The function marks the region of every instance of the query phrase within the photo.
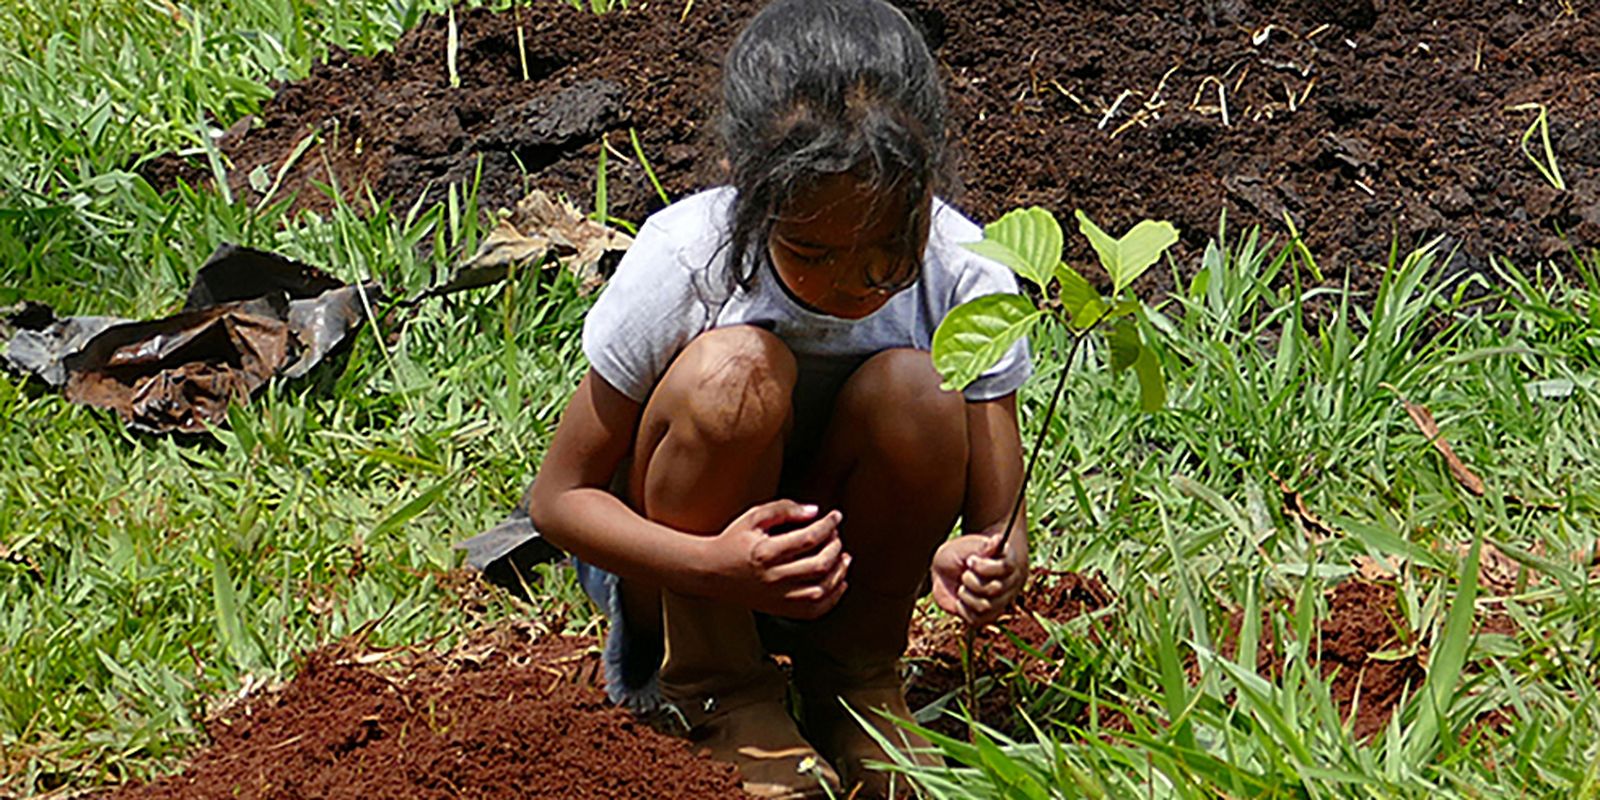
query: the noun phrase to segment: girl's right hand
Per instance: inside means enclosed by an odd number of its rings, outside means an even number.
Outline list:
[[[714,584],[706,594],[737,603],[760,612],[796,619],[815,619],[834,607],[847,589],[846,576],[852,557],[844,552],[838,529],[843,514],[836,510],[818,518],[820,508],[787,500],[778,500],[753,507],[737,518],[711,540],[711,574]],[[811,523],[792,531],[773,533],[773,528],[807,521]]]

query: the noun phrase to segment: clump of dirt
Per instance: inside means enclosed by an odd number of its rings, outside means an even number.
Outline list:
[[[1600,20],[1553,1],[1507,7],[1465,0],[1378,2],[1374,0],[1063,0],[1018,8],[1001,0],[897,0],[926,34],[945,70],[956,171],[965,181],[947,191],[958,205],[984,220],[1020,204],[1040,204],[1062,213],[1081,207],[1110,229],[1143,217],[1169,218],[1185,232],[1179,255],[1192,255],[1212,236],[1224,208],[1232,229],[1258,224],[1282,235],[1287,217],[1303,232],[1328,282],[1370,287],[1395,235],[1404,248],[1439,235],[1462,268],[1483,269],[1488,257],[1504,254],[1523,264],[1560,254],[1566,245],[1600,246]],[[458,87],[450,83],[446,19],[430,16],[386,53],[368,58],[336,54],[304,80],[282,85],[257,117],[235,126],[222,140],[236,192],[251,192],[249,176],[274,177],[308,135],[321,137],[289,167],[282,189],[304,208],[329,205],[315,185],[333,183],[358,205],[371,192],[402,206],[481,174],[480,199],[485,207],[509,207],[520,194],[524,168],[534,183],[584,201],[592,196],[602,137],[610,147],[608,182],[612,214],[637,221],[661,204],[628,142],[631,127],[672,197],[715,182],[720,175],[712,128],[720,58],[759,0],[712,4],[642,4],[601,18],[550,2],[499,13],[459,11]],[[1538,112],[1508,109],[1534,102],[1547,108],[1551,150],[1567,188],[1554,189],[1522,151],[1521,139]],[[157,184],[202,172],[165,158],[147,169]],[[1092,264],[1086,245],[1069,236],[1069,260]],[[1528,144],[1544,160],[1542,138]]]
[[[117,798],[457,798],[697,798],[742,796],[734,767],[695,755],[684,741],[660,734],[610,704],[592,682],[601,670],[592,640],[548,635],[536,638],[528,628],[501,628],[477,636],[447,656],[414,656],[386,665],[337,645],[308,654],[297,676],[280,690],[248,698],[219,715],[206,726],[213,740],[181,774],[115,792]]]
[[[1420,687],[1426,674],[1415,645],[1415,634],[1408,630],[1393,587],[1359,580],[1348,580],[1336,586],[1329,601],[1329,614],[1321,623],[1321,668],[1325,677],[1331,676],[1330,695],[1346,717],[1354,712],[1354,736],[1365,739],[1381,731],[1403,699]]]
[[[1426,675],[1415,639],[1398,605],[1394,587],[1354,577],[1335,586],[1328,598],[1328,613],[1318,621],[1318,649],[1313,653],[1323,677],[1330,680],[1330,694],[1345,719],[1353,713],[1354,736],[1367,739],[1382,730],[1403,699],[1414,693]],[[1255,672],[1274,681],[1283,677],[1284,657],[1274,620],[1288,621],[1283,607],[1261,611]],[[1236,610],[1229,618],[1219,650],[1225,657],[1235,658],[1244,614]]]
[[[1037,684],[1053,680],[1061,664],[1049,659],[1056,654],[1041,619],[1060,624],[1111,605],[1115,597],[1099,578],[1070,572],[1045,574],[1020,595],[1013,609],[996,624],[981,631],[975,643],[974,675],[998,679],[978,697],[977,720],[999,730],[1016,732],[1022,729],[1013,677],[1019,675]],[[955,702],[947,706],[952,710],[966,699],[962,695],[966,674],[962,664],[963,626],[958,619],[936,611],[937,616],[922,617],[914,622],[914,634],[906,656],[912,672],[907,687],[907,701],[914,711],[954,694]],[[929,728],[951,736],[964,737],[967,733],[961,720],[945,713],[927,723]],[[1018,645],[1011,636],[1047,658],[1042,660]]]

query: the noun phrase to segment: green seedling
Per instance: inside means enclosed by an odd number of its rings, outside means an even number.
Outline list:
[[[1019,293],[999,293],[979,298],[955,308],[935,331],[931,355],[947,390],[963,390],[993,365],[1018,341],[1040,324],[1062,324],[1072,335],[1072,343],[1031,448],[1024,474],[1004,530],[1009,531],[1020,515],[1029,482],[1079,348],[1092,335],[1104,330],[1114,371],[1133,369],[1139,380],[1142,409],[1152,413],[1165,405],[1166,387],[1158,360],[1139,332],[1143,310],[1128,288],[1178,240],[1178,230],[1168,222],[1143,220],[1118,239],[1107,234],[1080,210],[1076,212],[1080,231],[1089,241],[1112,284],[1112,296],[1104,298],[1083,275],[1063,262],[1063,230],[1053,215],[1038,206],[1011,211],[986,227],[983,239],[967,246],[971,251],[1004,264],[1038,289],[1042,305]],[[965,693],[970,713],[977,712],[971,654],[977,632],[970,625],[965,632]]]
[[[664,205],[671,205],[671,199],[663,187],[653,167],[646,156],[636,129],[630,127],[629,131],[630,141],[634,152],[649,181]]]
[[[1551,141],[1547,108],[1543,103],[1531,102],[1508,107],[1507,112],[1538,111],[1537,115],[1521,137],[1519,144],[1522,151],[1546,180],[1557,190],[1565,191],[1567,187],[1561,173]],[[1535,154],[1529,144],[1537,130],[1541,138],[1543,160]]]

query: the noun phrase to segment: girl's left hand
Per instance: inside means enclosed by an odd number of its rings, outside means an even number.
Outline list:
[[[1006,547],[1004,533],[962,535],[945,542],[936,552],[931,564],[932,594],[939,607],[977,628],[996,621],[1013,601],[1025,582],[1028,570],[1026,547]]]

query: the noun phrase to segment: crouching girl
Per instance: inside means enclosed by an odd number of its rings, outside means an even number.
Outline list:
[[[639,709],[662,697],[682,715],[693,739],[739,767],[747,790],[765,797],[808,797],[865,783],[865,796],[883,793],[887,779],[864,765],[885,756],[847,707],[904,749],[927,746],[883,717],[909,715],[898,670],[913,606],[924,590],[944,609],[978,625],[994,620],[1017,594],[1028,569],[1024,524],[1002,531],[1022,475],[1015,392],[1031,371],[1024,343],[961,394],[942,390],[928,353],[935,328],[953,307],[982,295],[1016,290],[1010,272],[961,248],[982,231],[937,197],[945,149],[943,100],[935,61],[905,16],[881,0],[778,0],[750,21],[725,60],[721,130],[730,184],[685,199],[650,217],[586,320],[582,342],[591,367],[570,401],[530,495],[530,513],[543,535],[578,558],[583,581],[612,617],[608,686],[613,698]],[[790,655],[798,715],[789,712],[787,679],[769,655]]]

